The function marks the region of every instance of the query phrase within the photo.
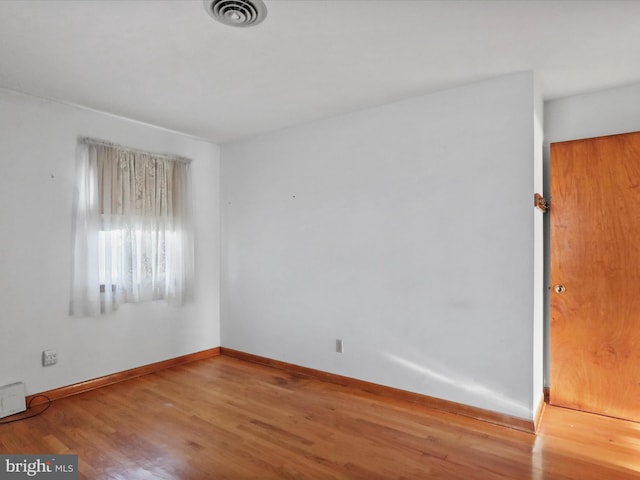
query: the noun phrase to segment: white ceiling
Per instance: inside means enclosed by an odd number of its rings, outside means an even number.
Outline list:
[[[485,0],[264,0],[269,12],[265,21],[254,28],[233,28],[216,22],[206,13],[201,0],[0,0],[0,86],[105,111],[222,143],[289,126],[508,73],[535,70],[545,100],[632,83],[640,82],[640,0],[495,1]]]

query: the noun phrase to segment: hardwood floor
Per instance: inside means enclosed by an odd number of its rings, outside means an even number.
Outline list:
[[[602,480],[640,478],[640,425],[548,406],[538,436],[423,407],[406,401],[391,399],[224,356],[220,356],[183,365],[53,402],[51,408],[39,417],[0,426],[0,453],[78,453],[80,478],[124,480],[161,479],[195,480],[206,479],[518,479]]]

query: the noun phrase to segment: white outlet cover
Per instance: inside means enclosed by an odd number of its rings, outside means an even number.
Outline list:
[[[42,354],[42,365],[44,366],[48,366],[53,365],[57,363],[57,351],[55,350],[45,350]]]

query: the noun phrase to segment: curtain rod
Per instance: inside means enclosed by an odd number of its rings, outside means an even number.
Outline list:
[[[80,137],[78,142],[89,145],[97,145],[115,148],[129,152],[136,153],[142,153],[157,157],[163,158],[169,160],[181,162],[189,164],[192,160],[191,159],[173,154],[148,152],[150,151],[128,147],[101,139],[97,139],[89,137]]]

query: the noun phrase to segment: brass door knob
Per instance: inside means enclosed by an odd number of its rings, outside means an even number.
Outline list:
[[[553,289],[554,289],[555,293],[560,294],[565,292],[566,290],[566,289],[563,285],[559,284],[557,285],[555,285]]]

